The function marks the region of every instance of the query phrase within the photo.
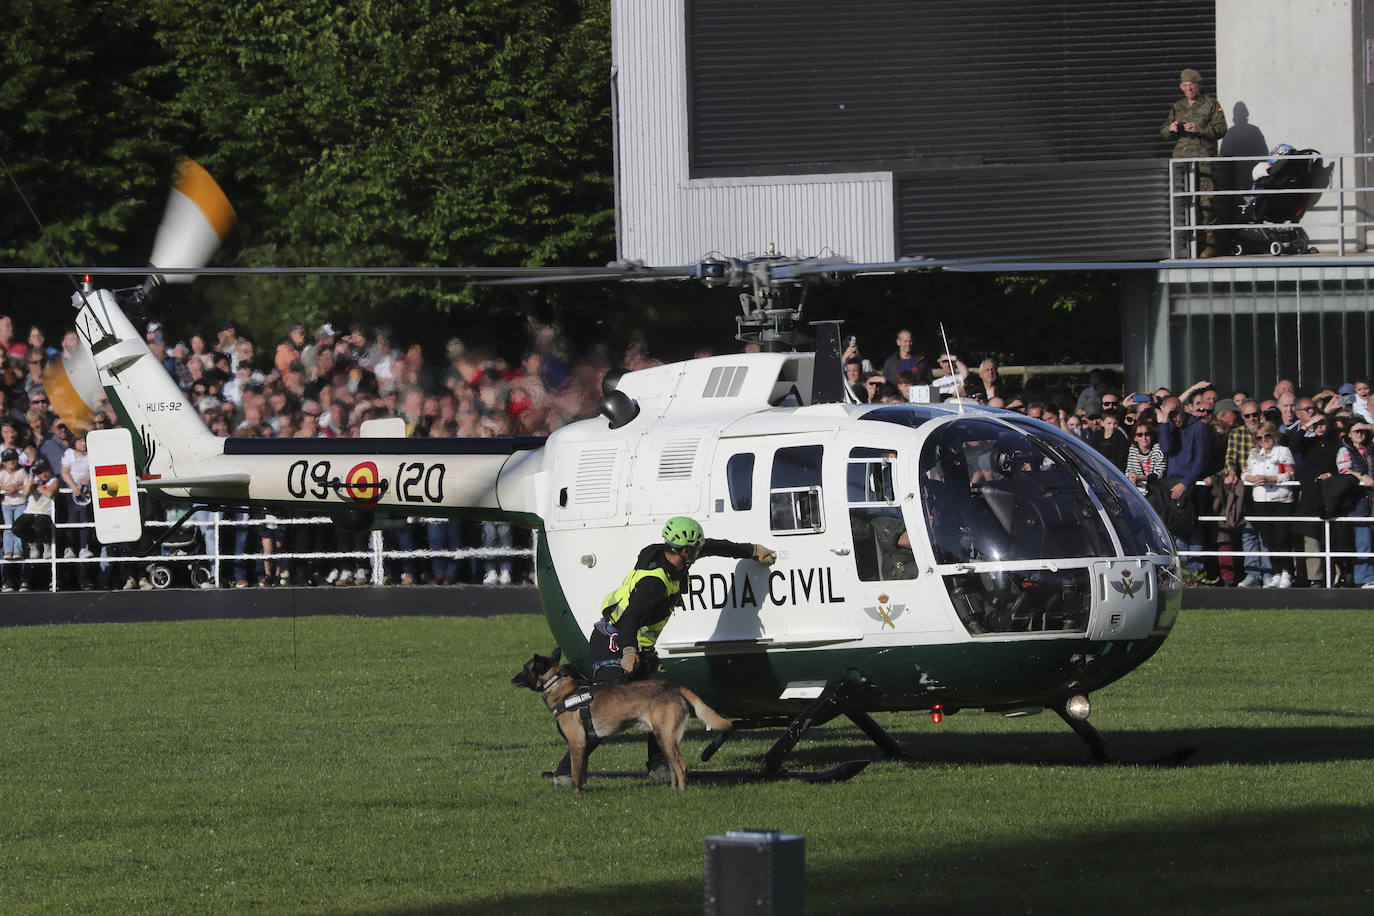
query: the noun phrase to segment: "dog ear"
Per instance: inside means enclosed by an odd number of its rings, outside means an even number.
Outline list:
[[[558,664],[561,656],[561,648],[557,647],[552,651],[549,661],[553,664]]]

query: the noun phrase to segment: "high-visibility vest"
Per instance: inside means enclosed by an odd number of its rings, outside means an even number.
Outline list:
[[[606,596],[603,602],[603,615],[612,626],[616,625],[628,606],[630,596],[637,584],[646,577],[654,577],[659,579],[665,584],[666,596],[669,600],[680,592],[680,586],[677,580],[668,574],[664,568],[659,567],[651,569],[633,569],[618,588]],[[640,649],[653,647],[671,615],[667,614],[660,621],[641,627],[637,635],[637,644]]]

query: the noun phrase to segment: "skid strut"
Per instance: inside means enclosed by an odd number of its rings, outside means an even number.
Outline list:
[[[1115,762],[1108,752],[1104,736],[1090,724],[1085,717],[1076,717],[1067,710],[1068,700],[1054,707],[1057,713],[1089,747],[1093,760],[1098,763],[1110,763]]]
[[[839,715],[845,715],[873,741],[887,758],[901,758],[902,752],[896,740],[867,713],[844,709],[846,702],[853,693],[866,685],[867,681],[855,672],[850,671],[837,681],[826,686],[820,695],[793,719],[765,756],[764,767],[766,773],[775,774],[781,770],[784,758],[811,727],[824,724]]]

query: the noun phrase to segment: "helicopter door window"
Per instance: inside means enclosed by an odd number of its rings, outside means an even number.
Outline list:
[[[727,462],[726,471],[727,483],[731,507],[736,511],[749,511],[752,507],[752,491],[755,456],[750,453],[732,455]]]
[[[870,581],[916,578],[917,570],[905,522],[895,496],[894,468],[897,458],[896,452],[888,449],[856,448],[850,451],[846,474],[851,532],[853,539],[856,570],[861,581]]]
[[[824,519],[821,495],[821,446],[802,446],[780,449],[775,453],[770,484],[770,522],[772,531],[777,534],[804,534],[817,533],[824,530]]]

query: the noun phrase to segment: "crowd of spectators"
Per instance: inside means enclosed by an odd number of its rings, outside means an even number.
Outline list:
[[[569,422],[593,414],[600,400],[600,384],[612,361],[603,351],[573,362],[554,327],[536,328],[517,365],[454,337],[445,343],[442,362],[428,359],[421,344],[398,345],[387,329],[355,325],[341,332],[326,322],[311,333],[304,323],[293,323],[284,338],[264,352],[231,321],[222,322],[214,336],[193,332],[171,344],[161,322],[147,323],[145,341],[216,435],[250,437],[356,437],[364,420],[395,417],[403,418],[407,436],[452,437],[543,436]],[[260,514],[230,518],[232,525],[217,529],[198,517],[199,549],[231,548],[233,555],[253,555],[227,564],[221,584],[243,587],[295,582],[343,584],[380,579],[400,584],[474,581],[501,585],[529,577],[529,564],[512,562],[510,551],[527,546],[528,534],[498,523],[416,522],[386,532],[387,546],[449,555],[402,560],[378,572],[365,560],[273,561],[273,553],[366,553],[367,538],[329,526],[286,525]],[[84,435],[69,428],[53,410],[44,388],[46,364],[78,346],[75,331],[64,337],[61,350],[47,346],[40,329],[31,327],[27,341],[14,341],[12,319],[0,315],[0,435],[5,449],[15,451],[12,476],[32,479],[43,458],[59,475],[65,493],[50,505],[30,505],[31,486],[22,480],[3,490],[6,518],[35,513],[58,523],[55,545],[61,560],[103,557],[96,575],[92,563],[59,564],[60,585],[79,588],[148,586],[141,566],[93,543],[88,528],[72,529],[65,524],[89,520],[89,463],[84,461]],[[13,562],[51,559],[54,537],[48,532],[21,545],[7,530],[3,590],[26,589],[47,578],[47,564]],[[118,422],[108,403],[99,403],[91,424],[100,429]],[[451,554],[462,548],[486,548],[478,559],[455,560]],[[625,355],[637,368],[652,364],[640,346]],[[211,543],[217,532],[232,532],[232,543]]]
[[[1175,396],[1167,387],[1126,393],[1103,371],[1090,372],[1083,387],[1018,385],[1003,378],[994,359],[982,359],[974,370],[955,353],[927,359],[904,329],[879,370],[851,341],[843,356],[850,393],[861,404],[958,397],[1023,413],[1081,438],[1113,463],[1155,503],[1181,549],[1205,554],[1186,560],[1187,580],[1193,584],[1283,587],[1325,584],[1323,525],[1286,517],[1369,517],[1374,464],[1370,451],[1374,395],[1366,378],[1302,396],[1284,379],[1267,398],[1199,382]],[[169,346],[164,326],[155,320],[146,326],[146,341],[212,431],[219,435],[258,437],[354,437],[365,420],[400,417],[409,436],[448,437],[541,436],[596,411],[602,379],[614,361],[634,370],[655,364],[642,346],[634,345],[618,360],[603,351],[574,362],[554,328],[537,328],[517,365],[454,338],[445,343],[443,361],[429,361],[421,344],[398,345],[385,328],[292,325],[282,340],[264,353],[231,322],[221,323],[213,340],[196,332]],[[20,342],[8,317],[0,316],[0,490],[6,524],[2,589],[45,587],[53,547],[64,561],[100,558],[100,562],[59,564],[60,587],[147,587],[144,561],[123,557],[91,538],[89,476],[83,432],[69,428],[53,411],[44,387],[46,364],[78,346],[74,331],[52,348],[36,326]],[[498,523],[415,520],[385,534],[387,547],[411,554],[371,569],[366,535],[244,513],[217,527],[204,515],[194,519],[199,539],[189,550],[233,555],[216,585],[349,584],[356,582],[505,584],[530,578],[530,564],[515,552],[528,546],[528,534]],[[1371,534],[1365,525],[1331,525],[1331,550],[1369,554]],[[1328,571],[1335,584],[1374,587],[1374,563],[1361,557]],[[96,429],[116,424],[108,404],[101,403],[91,422]],[[280,553],[315,553],[312,559],[274,559]],[[1223,522],[1198,522],[1204,515],[1225,517]]]

